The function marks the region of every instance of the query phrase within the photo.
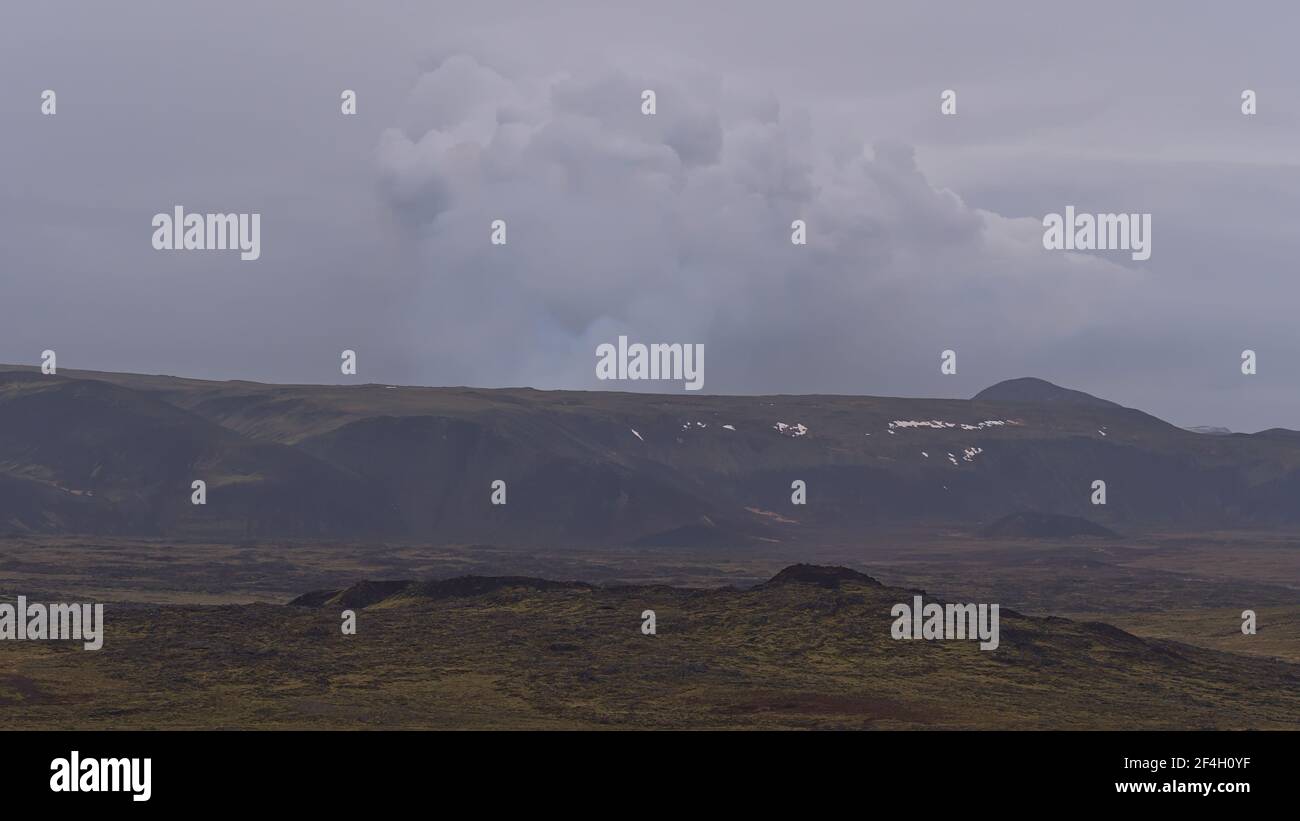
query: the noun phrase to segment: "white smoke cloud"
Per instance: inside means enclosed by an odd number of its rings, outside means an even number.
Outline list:
[[[1016,358],[1015,350],[1068,339],[1101,313],[1112,318],[1127,311],[1125,292],[1143,273],[1106,259],[1045,252],[1038,219],[1009,219],[970,207],[955,193],[935,187],[921,171],[910,146],[894,141],[821,140],[813,113],[780,103],[769,91],[743,88],[693,69],[646,78],[608,67],[573,76],[511,76],[477,58],[459,54],[446,57],[417,81],[403,125],[384,132],[378,150],[382,192],[423,260],[411,309],[421,317],[418,347],[470,383],[594,387],[594,347],[622,333],[643,341],[706,343],[708,391],[871,391],[905,360],[937,364],[941,349]],[[489,245],[489,225],[494,218],[508,221],[508,246]],[[808,246],[790,244],[791,221],[808,222]],[[656,90],[658,114],[641,114],[643,88]]]

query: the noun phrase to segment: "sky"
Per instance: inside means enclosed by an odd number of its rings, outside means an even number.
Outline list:
[[[1156,4],[761,2],[370,2],[72,3],[3,3],[0,33],[0,362],[34,364],[52,348],[61,367],[269,381],[682,391],[681,383],[597,381],[596,347],[626,334],[632,341],[705,345],[704,392],[967,397],[1002,379],[1033,375],[1153,413],[1178,425],[1300,428],[1300,231],[1300,79],[1291,41],[1300,13],[1291,3],[1188,4],[1169,16]],[[1042,218],[1070,205],[1082,212],[1151,213],[1151,256],[1044,250]],[[261,258],[242,262],[237,252],[154,250],[151,219],[179,204],[188,212],[260,213]],[[357,351],[358,376],[340,374],[341,350]],[[807,245],[790,244],[792,220],[807,222]],[[357,92],[357,114],[340,113],[341,90]],[[1258,373],[1241,374],[1242,350],[1257,351]],[[57,114],[41,114],[42,90],[57,92]],[[1257,92],[1257,114],[1241,114],[1242,90]],[[939,112],[944,89],[957,92],[957,114]],[[488,241],[495,219],[507,223],[506,245]],[[957,373],[940,373],[943,350],[957,352]],[[642,115],[642,90],[656,91],[656,114]]]

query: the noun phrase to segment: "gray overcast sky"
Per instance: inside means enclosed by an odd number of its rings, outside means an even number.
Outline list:
[[[35,363],[44,348],[57,349],[61,366],[267,381],[339,382],[339,351],[357,349],[362,382],[595,388],[595,347],[624,333],[639,341],[705,343],[705,392],[823,392],[966,397],[1000,379],[1031,374],[1149,411],[1178,424],[1300,428],[1300,287],[1293,216],[1300,212],[1300,78],[1293,40],[1300,17],[1293,3],[1139,4],[768,2],[225,2],[218,4],[59,2],[5,2],[0,26],[0,361]],[[1072,203],[1083,211],[1152,213],[1152,259],[1043,251],[1041,218]],[[261,212],[263,257],[153,251],[151,217],[179,203],[191,212]],[[489,246],[488,224],[506,218],[510,244]],[[808,220],[809,246],[790,246],[789,223]],[[938,114],[942,89],[958,91],[958,116]],[[939,351],[958,351],[958,375],[940,376]],[[1240,375],[1242,349],[1259,351],[1259,375]],[[640,116],[641,89],[658,91],[658,115]],[[357,90],[359,115],[340,115],[339,92]],[[58,115],[40,116],[40,92],[57,91]],[[1259,114],[1240,114],[1242,89],[1258,92]],[[675,384],[614,385],[680,391]]]

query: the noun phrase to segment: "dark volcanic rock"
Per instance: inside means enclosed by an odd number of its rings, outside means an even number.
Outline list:
[[[844,582],[854,582],[871,586],[881,586],[880,582],[869,576],[845,567],[798,564],[785,568],[768,581],[758,587],[765,587],[801,583],[836,589]]]
[[[409,580],[379,581],[364,580],[342,590],[333,590],[313,591],[302,595],[289,602],[289,606],[321,607],[328,604],[346,607],[365,607],[383,600],[414,585]]]

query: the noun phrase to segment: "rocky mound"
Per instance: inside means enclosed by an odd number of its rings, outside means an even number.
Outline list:
[[[789,584],[810,584],[835,589],[845,582],[854,582],[865,585],[878,587],[883,586],[879,581],[865,574],[840,566],[825,566],[806,564],[796,564],[786,568],[758,587],[771,587]]]

